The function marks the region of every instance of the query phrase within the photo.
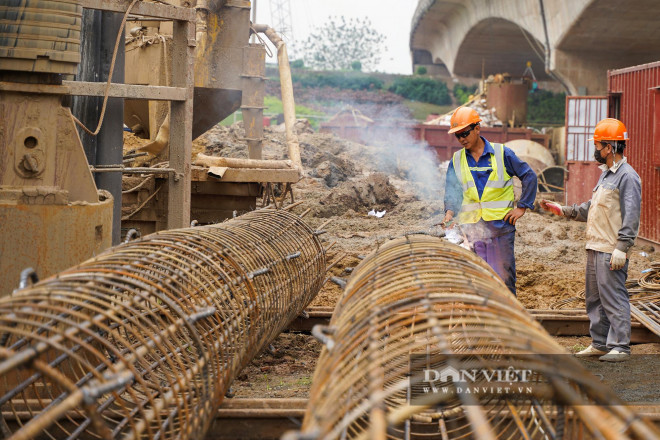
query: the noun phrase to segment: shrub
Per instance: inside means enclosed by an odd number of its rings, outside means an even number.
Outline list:
[[[418,68],[417,66],[416,73],[419,75],[425,75],[427,72],[427,68],[424,66],[419,66]]]
[[[469,99],[469,97],[475,93],[477,89],[477,85],[471,86],[467,86],[463,84],[456,83],[453,88],[453,93],[459,105],[465,104]]]
[[[294,68],[304,68],[304,62],[302,59],[298,59],[293,61],[292,60],[291,67]]]
[[[362,67],[362,63],[361,62],[356,60],[351,63],[351,69],[354,71],[361,71]]]
[[[528,105],[527,122],[559,124],[563,124],[565,120],[565,92],[555,93],[541,89],[529,94],[527,100]]]
[[[292,75],[292,81],[300,86],[309,88],[332,87],[341,89],[360,90],[379,90],[383,88],[383,81],[378,78],[357,73],[341,72],[334,73],[328,72],[320,73],[297,75]]]
[[[428,78],[416,77],[397,77],[388,90],[407,99],[439,105],[446,105],[451,103],[448,89],[445,83]]]

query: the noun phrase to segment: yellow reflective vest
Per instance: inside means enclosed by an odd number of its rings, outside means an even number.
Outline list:
[[[453,165],[458,181],[462,184],[463,192],[463,200],[461,210],[458,216],[459,223],[475,223],[482,219],[486,221],[501,220],[513,208],[514,202],[513,180],[508,174],[504,165],[504,144],[491,143],[495,153],[490,156],[491,172],[480,199],[471,170],[484,171],[483,167],[469,167],[467,160],[465,147],[453,155]]]

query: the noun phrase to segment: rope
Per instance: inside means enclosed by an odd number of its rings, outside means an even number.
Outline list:
[[[527,35],[526,31],[519,25],[518,26],[531,48],[541,61],[545,63],[545,57],[540,54],[537,49]]]
[[[266,43],[266,42],[262,37],[255,29],[251,24],[250,29],[251,31],[259,41],[264,47],[267,53],[268,57],[272,58],[273,56],[272,50],[270,48]]]
[[[124,216],[122,216],[121,220],[126,221],[124,220],[129,220],[132,216],[139,212],[144,206],[158,194],[162,187],[163,186],[159,186],[154,192],[153,194],[152,194],[134,210],[128,214]]]
[[[130,189],[123,191],[122,190],[122,194],[126,194],[134,192],[138,190],[144,186],[153,179],[154,179],[154,175],[149,175],[149,176],[137,185]]]
[[[102,126],[106,110],[110,87],[114,70],[119,43],[123,34],[123,30],[129,13],[133,7],[139,0],[133,0],[124,15],[117,36],[115,44],[107,82],[106,84],[103,103],[100,118],[96,130],[93,132],[86,127],[83,123],[74,116],[72,116],[76,124],[78,124],[81,128],[92,136],[96,136],[99,132]]]

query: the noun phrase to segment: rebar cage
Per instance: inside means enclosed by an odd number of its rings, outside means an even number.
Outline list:
[[[658,438],[655,427],[626,408],[611,391],[554,341],[528,313],[486,263],[473,253],[443,240],[419,235],[391,240],[367,257],[354,271],[336,308],[329,326],[315,329],[315,333],[325,344],[316,368],[302,432],[288,438],[357,439],[467,439]]]
[[[19,439],[38,438],[64,439],[87,438],[147,438],[151,439],[202,438],[235,375],[294,318],[299,315],[321,287],[325,273],[325,251],[316,233],[297,216],[282,210],[263,209],[217,225],[165,231],[113,248],[86,262],[0,300],[0,427],[5,438]]]

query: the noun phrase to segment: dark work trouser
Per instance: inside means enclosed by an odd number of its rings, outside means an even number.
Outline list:
[[[593,340],[592,345],[597,349],[604,351],[609,351],[614,348],[630,354],[631,318],[629,296],[625,284],[627,277],[628,259],[622,270],[610,270],[610,262],[611,254],[587,249],[586,286],[585,298],[587,314],[590,320],[590,334]]]
[[[475,253],[485,260],[500,277],[512,293],[516,296],[516,273],[514,247],[515,235],[515,230],[506,234],[497,237],[489,238],[483,241],[477,241],[473,243]]]

